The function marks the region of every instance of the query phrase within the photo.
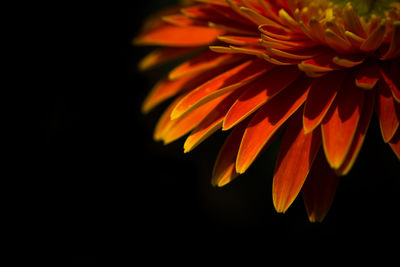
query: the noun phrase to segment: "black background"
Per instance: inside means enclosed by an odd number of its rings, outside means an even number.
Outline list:
[[[126,6],[96,9],[91,7],[74,13],[73,29],[64,24],[70,49],[58,52],[58,60],[68,62],[68,69],[57,78],[52,89],[45,92],[40,107],[40,147],[44,150],[45,174],[56,181],[61,181],[60,187],[67,190],[63,201],[67,209],[65,217],[68,258],[72,263],[135,263],[141,257],[149,260],[166,259],[179,259],[182,255],[198,257],[227,257],[235,259],[241,256],[266,259],[276,251],[321,248],[328,244],[353,247],[362,244],[373,247],[383,244],[396,244],[399,233],[400,164],[389,147],[382,142],[376,117],[374,116],[363,148],[350,174],[342,178],[333,206],[322,224],[309,224],[301,197],[296,200],[285,215],[277,214],[273,209],[271,188],[274,163],[279,143],[274,144],[248,171],[224,188],[213,188],[210,183],[213,163],[226,134],[219,132],[188,154],[183,154],[183,139],[165,146],[152,140],[152,132],[158,117],[166,106],[165,104],[146,115],[140,114],[140,106],[146,94],[166,70],[161,68],[143,74],[136,70],[137,62],[152,49],[131,46],[131,40],[137,33],[144,18],[158,8],[172,2],[152,0]]]

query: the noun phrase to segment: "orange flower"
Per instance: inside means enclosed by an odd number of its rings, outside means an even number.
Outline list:
[[[285,212],[301,190],[310,221],[322,221],[332,202],[340,176],[347,174],[353,165],[363,143],[374,108],[378,118],[384,142],[388,144],[400,160],[400,77],[400,2],[388,1],[292,0],[259,1],[253,0],[197,0],[162,12],[148,21],[140,35],[133,41],[137,45],[149,45],[162,46],[141,60],[139,68],[144,70],[184,55],[195,55],[172,70],[167,77],[157,83],[143,103],[142,109],[145,114],[161,102],[173,96],[177,96],[161,117],[155,129],[154,138],[167,144],[187,134],[184,151],[189,152],[217,130],[231,130],[217,157],[212,178],[212,185],[223,186],[248,169],[253,162],[281,130],[285,129],[273,177],[273,202],[278,212]]]

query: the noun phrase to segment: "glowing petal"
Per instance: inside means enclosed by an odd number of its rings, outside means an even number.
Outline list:
[[[369,90],[370,89],[374,88],[380,77],[379,68],[379,66],[377,62],[373,60],[366,62],[359,67],[357,75],[355,79],[355,82],[358,87]]]
[[[259,154],[263,148],[278,129],[305,101],[308,91],[309,83],[308,78],[304,77],[302,78],[305,80],[299,81],[298,85],[295,84],[290,86],[269,101],[254,114],[245,132],[240,146],[236,163],[236,171],[243,174]]]
[[[233,103],[244,89],[240,89],[235,91],[227,93],[223,98],[223,99],[214,110],[213,109],[190,134],[186,140],[184,144],[184,154],[192,150],[209,136],[219,129],[222,125],[222,122],[227,112]]]
[[[379,82],[377,103],[376,106],[376,111],[379,119],[381,132],[383,137],[384,142],[388,142],[391,140],[399,126],[400,112],[400,107],[395,107],[400,105],[395,102],[390,91],[389,87],[383,82]]]
[[[326,160],[321,150],[316,157],[313,165],[303,186],[302,193],[308,216],[309,220],[312,222],[322,222],[329,210],[334,198],[336,191],[338,185],[339,179],[326,161]]]
[[[298,195],[310,169],[314,159],[319,149],[321,142],[320,130],[318,129],[309,134],[305,134],[302,127],[301,112],[299,112],[290,122],[282,141],[279,152],[274,173],[273,184],[273,201],[276,211],[284,213],[289,207]]]
[[[352,76],[351,74],[344,83],[344,89],[340,90],[334,102],[322,123],[322,129],[323,145],[326,157],[331,167],[337,169],[341,166],[348,152],[357,128],[358,123],[363,103],[363,99],[364,93],[362,89],[356,86],[350,79]]]
[[[303,123],[304,129],[306,133],[313,131],[322,121],[334,100],[339,90],[345,76],[345,72],[332,72],[327,75],[317,79],[313,80],[305,105],[303,119]]]
[[[149,45],[172,46],[182,47],[207,45],[216,40],[217,37],[225,32],[217,29],[205,27],[192,26],[182,27],[166,24],[163,25],[144,33],[135,39],[134,42],[135,45]]]
[[[217,76],[211,80],[205,83],[189,93],[175,108],[171,114],[171,118],[175,119],[180,117],[210,100],[228,91],[234,90],[246,84],[266,71],[265,62],[256,59],[254,60],[250,60]]]
[[[357,129],[348,153],[343,163],[337,171],[335,172],[339,175],[346,175],[351,169],[359,153],[365,138],[370,121],[373,113],[375,100],[375,90],[371,90],[364,93],[364,102],[363,107]]]
[[[247,87],[245,91],[232,106],[226,116],[223,123],[223,131],[231,128],[248,116],[270,99],[293,82],[302,73],[295,67],[278,67],[265,74],[259,79],[255,81]],[[273,65],[266,65],[272,69]]]

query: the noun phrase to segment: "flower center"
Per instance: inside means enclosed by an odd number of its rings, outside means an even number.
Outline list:
[[[360,17],[361,16],[369,17],[373,14],[380,17],[384,16],[385,12],[385,11],[389,11],[394,8],[395,8],[396,5],[399,5],[399,1],[387,0],[349,0],[351,1],[345,0],[332,0],[333,3],[338,5],[343,8],[347,3],[351,3],[353,7]]]

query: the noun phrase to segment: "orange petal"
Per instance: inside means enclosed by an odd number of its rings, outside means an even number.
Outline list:
[[[217,36],[223,34],[223,31],[217,29],[205,27],[193,26],[181,27],[165,23],[156,28],[142,34],[133,41],[135,45],[149,45],[172,46],[185,47],[192,46],[196,46],[207,45],[211,43],[216,40]]]
[[[161,48],[155,50],[149,54],[138,63],[139,70],[144,71],[172,60],[176,59],[196,50],[198,48]]]
[[[229,129],[251,114],[262,105],[292,83],[296,79],[297,79],[301,72],[295,67],[276,67],[276,68],[263,75],[260,79],[258,79],[247,86],[245,91],[232,106],[226,116],[223,123],[223,130]],[[271,69],[274,65],[270,65]]]
[[[317,79],[313,80],[310,89],[305,105],[303,117],[303,126],[306,133],[313,131],[322,121],[334,100],[339,90],[345,76],[345,72],[334,72]]]
[[[381,132],[383,137],[384,142],[389,142],[392,138],[396,132],[396,131],[399,126],[400,111],[400,107],[395,107],[399,105],[394,100],[389,88],[386,83],[380,81],[378,88],[378,95],[376,107],[376,111],[379,119]]]
[[[365,89],[370,89],[374,88],[380,77],[379,66],[376,60],[371,60],[365,62],[359,67],[357,75],[355,79],[355,82],[358,87]]]
[[[301,112],[298,112],[290,122],[283,138],[280,148],[274,173],[273,184],[273,201],[276,211],[284,213],[288,209],[299,193],[321,144],[321,137],[319,129],[307,134],[304,133],[302,123]]]
[[[233,90],[238,88],[249,82],[266,71],[266,64],[263,60],[255,59],[253,60],[249,60],[240,65],[225,72],[217,76],[216,77],[200,86],[191,92],[176,106],[171,115],[171,119],[179,118],[188,112],[225,92]]]
[[[209,114],[214,112],[214,111],[221,103],[226,97],[226,93],[212,100],[200,107],[186,114],[186,115],[174,120],[170,120],[168,124],[165,128],[167,129],[160,138],[164,141],[164,144],[168,144],[183,136],[188,133],[203,121]],[[228,94],[232,92],[228,92]]]
[[[349,55],[342,55],[333,57],[332,61],[337,65],[344,67],[349,68],[356,66],[364,62],[366,56],[362,54],[351,54]]]
[[[386,26],[384,20],[383,20],[380,25],[379,25],[370,33],[365,41],[364,41],[360,47],[360,50],[366,52],[375,51],[382,43],[383,42],[386,31]]]
[[[334,172],[330,167],[325,158],[321,150],[316,157],[312,167],[305,182],[303,186],[302,193],[309,220],[312,222],[322,222],[329,210],[334,198],[336,191],[338,185],[339,179]]]
[[[399,160],[400,160],[400,127],[397,131],[397,132],[389,143],[390,146]]]
[[[236,172],[235,163],[238,151],[242,137],[248,123],[247,119],[241,123],[234,128],[224,143],[218,154],[214,167],[212,177],[212,185],[221,187],[225,185],[230,182],[240,174]]]
[[[333,53],[329,53],[324,55],[314,58],[302,61],[299,65],[299,67],[302,71],[317,72],[326,72],[340,69],[342,67],[337,65],[333,63],[333,58],[337,55]]]
[[[381,57],[381,59],[386,60],[391,58],[395,58],[395,57],[400,55],[400,21],[394,21],[393,24],[392,37],[390,45],[388,49],[385,54]]]
[[[363,103],[364,91],[355,85],[352,79],[354,79],[353,75],[349,75],[344,82],[344,87],[339,91],[334,103],[333,104],[322,122],[322,129],[323,145],[326,157],[331,167],[337,169],[341,166],[348,152],[357,128]]]
[[[242,92],[244,88],[242,88],[235,91],[229,92],[225,95],[223,100],[219,103],[217,107],[212,110],[191,133],[186,140],[184,144],[184,154],[192,150],[209,136],[219,129],[222,125],[222,122],[227,112],[231,106],[237,98]]]
[[[373,113],[375,100],[375,90],[371,90],[364,93],[364,99],[363,108],[361,113],[360,118],[356,132],[348,153],[343,163],[337,171],[335,172],[339,175],[346,175],[351,169],[359,153],[366,135],[369,124]]]
[[[222,54],[216,53],[208,50],[186,61],[173,69],[169,74],[169,79],[173,80],[192,74],[200,72],[235,62],[237,62],[244,59],[244,57],[237,55],[236,56],[229,54]]]
[[[210,70],[192,75],[189,75],[172,81],[167,78],[165,78],[157,83],[152,89],[144,101],[142,107],[142,112],[147,113],[157,105],[163,101],[185,90],[195,88],[209,79],[216,76],[225,70],[226,66],[222,66]]]
[[[175,14],[171,15],[163,16],[162,19],[163,21],[176,26],[183,26],[181,27],[191,26],[196,24],[196,22],[194,21],[182,14]]]
[[[245,132],[240,146],[236,163],[236,171],[243,174],[259,154],[270,139],[279,128],[304,102],[308,93],[309,83],[309,79],[303,75],[303,78],[294,83],[269,101],[254,114]]]
[[[398,75],[398,72],[400,68],[400,64],[398,61],[392,60],[394,61],[385,62],[385,64],[382,64],[380,71],[382,77],[387,86],[391,89],[394,98],[399,104],[400,102],[400,75]]]

